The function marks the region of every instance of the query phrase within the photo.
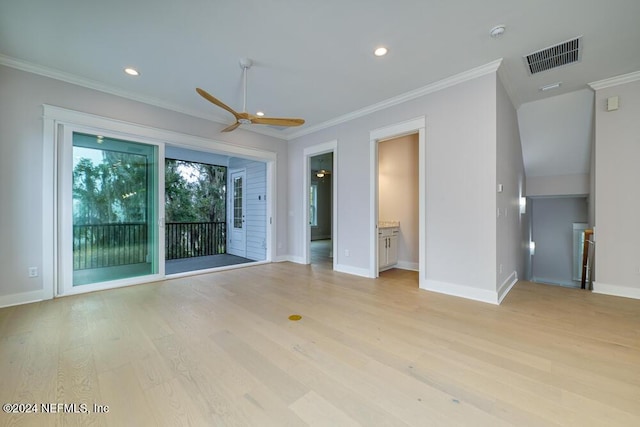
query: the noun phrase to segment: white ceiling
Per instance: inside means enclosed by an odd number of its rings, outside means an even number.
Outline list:
[[[0,6],[0,62],[69,80],[76,80],[101,89],[225,123],[232,123],[230,115],[203,100],[194,90],[198,85],[238,110],[242,108],[240,57],[250,57],[256,65],[249,71],[248,111],[265,110],[268,116],[302,117],[308,122],[302,127],[283,130],[257,126],[251,128],[288,139],[319,127],[325,122],[504,57],[501,73],[516,107],[542,98],[584,89],[587,83],[640,70],[640,0],[585,1],[581,0],[465,0],[449,1],[423,0],[333,0],[315,1],[293,0],[109,0],[100,2],[83,0],[3,0]],[[584,36],[583,62],[529,77],[521,56],[580,35]],[[501,39],[492,39],[487,32],[496,24],[505,24],[508,29]],[[390,49],[385,58],[375,58],[371,51],[381,43]],[[561,89],[543,94],[538,87],[562,80]],[[121,72],[125,66],[136,66],[143,75],[134,79]]]

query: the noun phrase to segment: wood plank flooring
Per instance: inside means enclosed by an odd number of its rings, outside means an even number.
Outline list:
[[[390,269],[374,280],[337,273],[325,267],[278,263],[220,272],[0,309],[0,402],[86,404],[89,410],[75,413],[0,414],[0,426],[92,426],[481,426],[640,426],[640,301],[593,294],[585,291],[519,282],[499,307],[419,290],[416,273]],[[108,406],[108,413],[93,413],[94,404]],[[287,320],[290,314],[301,314],[300,321]]]

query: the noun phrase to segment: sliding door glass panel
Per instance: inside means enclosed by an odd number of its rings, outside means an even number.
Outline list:
[[[154,274],[158,274],[158,223],[157,216],[158,196],[158,146],[74,132],[73,137],[72,215],[73,219],[73,287]]]

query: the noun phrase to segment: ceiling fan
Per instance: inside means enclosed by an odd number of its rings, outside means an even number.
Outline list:
[[[243,71],[243,85],[244,89],[243,106],[243,112],[237,112],[201,88],[196,88],[197,93],[207,100],[221,108],[225,109],[235,117],[236,122],[223,129],[222,132],[229,132],[234,130],[242,124],[258,124],[280,126],[288,127],[301,125],[305,123],[305,119],[294,118],[263,117],[251,114],[246,111],[247,85],[247,71],[252,65],[252,61],[247,58],[240,59],[240,66]]]
[[[321,159],[319,163],[321,163],[319,165],[320,169],[316,170],[313,170],[312,173],[318,178],[323,178],[328,175],[331,175],[331,170],[329,170],[322,168],[322,166],[324,159]]]

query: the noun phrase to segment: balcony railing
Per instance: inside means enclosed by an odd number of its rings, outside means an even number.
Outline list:
[[[73,230],[73,270],[80,270],[127,265],[148,262],[148,226],[144,223],[118,223],[109,224],[74,225]],[[226,227],[224,222],[193,222],[189,223],[165,223],[165,260],[221,254],[226,253]]]
[[[226,226],[225,222],[190,222],[188,223],[167,223],[165,227],[165,259],[168,260],[222,254],[226,253]]]
[[[118,223],[110,224],[73,225],[73,270],[81,270],[126,265],[146,262],[148,250],[147,245],[148,237],[146,223]]]

